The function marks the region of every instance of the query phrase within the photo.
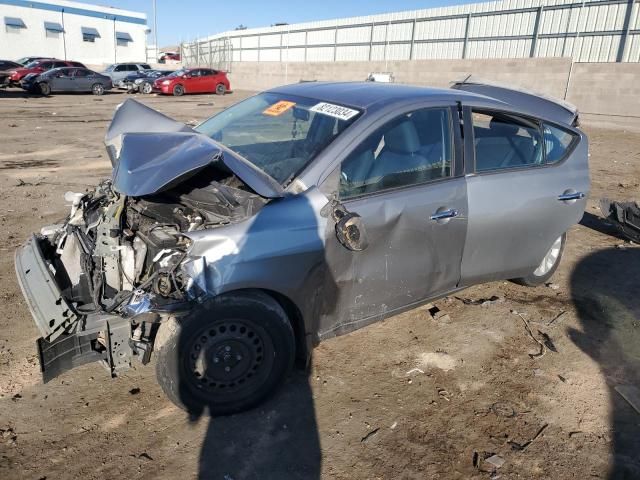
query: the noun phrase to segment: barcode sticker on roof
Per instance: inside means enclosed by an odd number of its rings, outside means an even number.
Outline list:
[[[348,120],[355,116],[360,112],[343,106],[322,102],[317,104],[310,109],[310,111],[326,115],[343,120]]]

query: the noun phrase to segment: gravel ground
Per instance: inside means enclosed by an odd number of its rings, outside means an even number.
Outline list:
[[[621,239],[598,218],[598,198],[640,199],[640,134],[585,127],[591,138],[592,194],[584,221],[571,229],[564,259],[550,286],[527,288],[503,281],[475,287],[434,303],[445,315],[434,318],[425,306],[324,343],[315,350],[310,371],[294,373],[275,398],[253,411],[225,418],[190,418],[166,399],[155,382],[153,366],[139,367],[112,381],[98,364],[85,365],[42,386],[35,348],[36,330],[15,279],[12,252],[34,231],[65,216],[64,194],[68,190],[82,191],[110,173],[109,161],[101,142],[115,105],[124,100],[125,94],[27,97],[17,90],[0,91],[0,283],[0,300],[5,314],[0,317],[0,479],[207,478],[231,480],[266,478],[336,479],[513,478],[531,479],[640,478],[640,415],[615,389],[621,386],[640,386],[640,248]],[[249,95],[239,91],[226,96],[142,97],[143,102],[181,121],[196,122]],[[533,360],[539,346],[525,332],[523,317],[535,332],[546,332],[557,350]],[[483,306],[465,300],[499,299]]]

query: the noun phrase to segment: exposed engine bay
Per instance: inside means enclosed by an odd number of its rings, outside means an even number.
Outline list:
[[[64,223],[43,228],[40,235],[34,239],[61,295],[55,304],[69,307],[61,314],[37,323],[43,335],[39,343],[45,382],[61,373],[58,367],[46,372],[46,358],[55,359],[58,366],[60,354],[72,347],[76,351],[71,367],[102,357],[113,376],[128,367],[132,358],[138,356],[143,363],[148,363],[153,346],[154,337],[160,322],[172,315],[179,315],[201,299],[180,268],[191,242],[186,233],[231,224],[252,216],[269,201],[250,191],[244,183],[222,165],[209,165],[174,187],[149,196],[135,197],[120,194],[112,186],[111,180],[101,183],[94,191],[85,194],[68,192],[64,199],[72,203],[71,213]]]

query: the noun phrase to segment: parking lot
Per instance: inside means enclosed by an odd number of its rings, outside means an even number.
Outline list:
[[[153,365],[139,366],[114,380],[96,363],[74,370],[45,385],[41,384],[35,343],[38,333],[15,279],[12,254],[31,232],[63,218],[68,210],[62,195],[67,191],[83,191],[110,174],[110,163],[101,141],[116,105],[129,97],[123,93],[31,97],[16,89],[0,90],[0,303],[4,308],[0,320],[0,478],[201,478],[229,479],[274,478],[386,479],[463,478],[640,478],[640,414],[618,392],[621,386],[640,385],[640,247],[623,240],[599,218],[598,199],[640,200],[640,133],[584,127],[590,137],[592,193],[583,222],[571,229],[563,261],[551,284],[531,289],[503,281],[475,287],[341,337],[325,341],[314,352],[310,371],[296,371],[275,397],[251,412],[224,418],[190,418],[167,400],[155,382]],[[196,95],[185,97],[137,96],[140,101],[180,121],[194,124],[252,93],[237,91],[224,96]],[[542,349],[535,339],[548,339],[542,357],[534,356]]]

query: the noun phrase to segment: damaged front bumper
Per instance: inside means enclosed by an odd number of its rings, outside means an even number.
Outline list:
[[[81,316],[76,313],[62,295],[55,278],[55,266],[46,260],[39,239],[35,234],[26,243],[15,251],[15,267],[18,281],[36,325],[43,336],[37,340],[37,348],[43,380],[45,383],[68,370],[87,363],[101,361],[115,374],[126,366],[116,357],[131,359],[129,342],[130,323],[121,317],[111,316],[111,326],[107,318],[94,323],[94,328],[79,331]],[[122,344],[115,353],[108,348],[114,341],[114,332]],[[126,339],[124,334],[126,328]]]
[[[133,356],[139,356],[143,364],[149,362],[151,351],[151,344],[145,340],[135,316],[130,318],[122,316],[96,313],[85,315],[77,313],[64,297],[56,281],[56,273],[54,265],[46,259],[39,237],[33,234],[26,244],[16,250],[15,257],[15,267],[18,281],[36,325],[42,336],[37,341],[37,348],[42,376],[45,383],[65,372],[81,365],[93,362],[101,362],[114,377],[130,367]],[[146,311],[144,320],[150,320],[156,330],[158,323],[149,318],[150,313]],[[133,329],[134,325],[138,325],[138,329]]]

